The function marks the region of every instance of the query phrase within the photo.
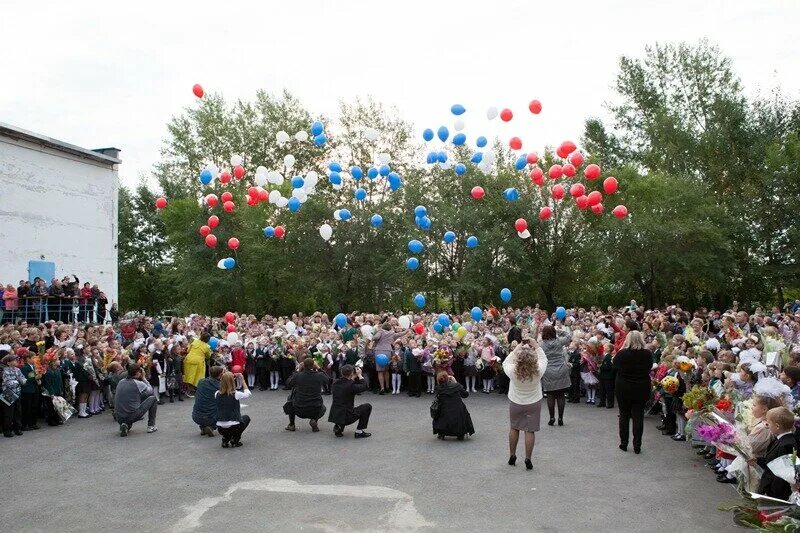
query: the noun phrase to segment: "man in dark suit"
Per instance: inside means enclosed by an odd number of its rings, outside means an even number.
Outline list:
[[[295,417],[308,419],[313,432],[319,432],[317,421],[325,414],[326,410],[322,397],[322,387],[328,384],[327,375],[318,369],[313,358],[309,357],[302,362],[300,371],[294,373],[287,380],[286,385],[292,389],[289,399],[284,406],[284,411],[289,417],[289,424],[285,429],[289,431],[295,431]]]
[[[358,421],[355,438],[366,438],[372,435],[366,432],[372,407],[369,403],[364,404],[354,407],[354,400],[355,396],[367,390],[368,386],[363,378],[360,368],[355,368],[351,365],[345,365],[340,370],[342,377],[332,384],[332,403],[328,422],[334,423],[334,432],[337,437],[342,437],[344,427]]]
[[[767,451],[765,457],[757,459],[757,464],[764,469],[758,488],[758,493],[783,500],[788,500],[792,492],[790,484],[777,476],[767,467],[768,463],[782,456],[792,454],[797,444],[793,433],[794,417],[791,411],[784,407],[777,407],[769,410],[766,417],[768,426],[771,433],[776,436],[776,439]]]

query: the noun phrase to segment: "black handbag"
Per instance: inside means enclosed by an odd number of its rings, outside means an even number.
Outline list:
[[[438,397],[433,400],[433,401],[430,407],[430,414],[431,418],[435,420],[439,418],[441,411],[441,406]]]

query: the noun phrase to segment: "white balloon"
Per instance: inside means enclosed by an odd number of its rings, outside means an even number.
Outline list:
[[[341,210],[339,209],[338,209],[334,211],[333,215],[335,220],[340,221],[341,221],[341,217],[340,214]]]
[[[369,339],[371,339],[373,335],[373,329],[371,325],[366,324],[360,327],[360,329],[363,336]]]
[[[478,164],[478,169],[485,173],[489,172],[491,165],[485,161],[482,161],[482,162]]]
[[[310,171],[304,179],[304,188],[308,191],[314,189],[318,182],[318,175],[315,171]]]
[[[276,135],[276,142],[279,144],[283,144],[289,141],[290,137],[289,138],[289,134],[284,131],[278,131]]]
[[[463,130],[465,126],[464,122],[460,119],[456,119],[454,123],[454,130],[457,131],[461,131]]]
[[[378,139],[379,135],[379,131],[375,129],[370,127],[365,130],[364,137],[369,141],[374,141]]]
[[[440,168],[444,170],[447,170],[451,168],[452,166],[452,164],[450,160],[448,160],[443,163],[440,163]]]
[[[487,119],[492,120],[497,117],[498,113],[498,111],[496,107],[489,107],[486,113]]]
[[[401,315],[398,320],[399,326],[403,329],[409,329],[411,322],[410,318],[406,315]]]
[[[267,183],[267,176],[264,174],[256,174],[254,181],[257,186],[262,187]]]
[[[269,193],[269,198],[268,196],[269,203],[275,204],[281,197],[280,191],[274,190]]]
[[[334,184],[333,186],[332,184],[332,188],[337,191],[342,189],[344,185],[343,183],[339,183],[338,185]]]
[[[526,239],[530,237],[531,235],[528,229],[526,229],[522,232],[518,232],[518,236],[523,239]]]
[[[290,154],[289,154],[284,157],[284,166],[285,166],[287,170],[292,169],[294,165],[296,160],[294,155]]]
[[[496,161],[496,157],[493,151],[487,151],[483,157],[482,161],[484,161],[490,164],[494,163]]]
[[[230,159],[230,163],[232,167],[234,167],[242,164],[243,160],[242,156],[238,155],[232,155]]]
[[[276,206],[280,207],[278,208],[283,208],[287,206],[288,204],[288,199],[284,197],[281,196],[276,202]]]
[[[308,140],[309,136],[309,134],[305,131],[302,130],[297,132],[294,136],[296,140],[300,142],[304,142]]]
[[[227,335],[227,342],[231,344],[238,342],[239,338],[237,333],[235,332],[229,332]]]
[[[326,223],[321,226],[320,225],[319,232],[321,237],[326,241],[330,240],[333,230],[331,226]]]
[[[226,268],[224,264],[225,260],[224,258],[219,261],[218,260],[217,266],[219,269],[223,269],[224,271]]]
[[[378,153],[376,157],[379,163],[384,165],[388,165],[390,163],[391,159],[390,155],[387,153]]]
[[[205,167],[210,171],[212,175],[212,179],[216,179],[219,173],[219,169],[215,164],[211,163]]]
[[[299,189],[294,189],[293,192],[292,196],[296,197],[301,203],[303,203],[308,200],[308,195],[307,191],[303,188],[297,188]]]
[[[256,170],[256,176],[267,176],[269,172],[267,168],[263,166],[258,166]]]
[[[288,321],[284,326],[287,331],[289,334],[293,334],[296,330],[297,328],[294,322],[290,321]]]

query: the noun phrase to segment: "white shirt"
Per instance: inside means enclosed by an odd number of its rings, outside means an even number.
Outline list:
[[[544,374],[547,366],[547,358],[542,348],[538,346],[536,353],[538,364],[538,373],[529,381],[521,381],[516,378],[516,364],[519,346],[507,357],[503,363],[503,369],[505,373],[510,379],[510,383],[508,395],[509,400],[516,404],[525,405],[532,404],[542,399],[543,395],[540,381],[540,377]]]
[[[251,396],[251,390],[247,389],[243,391],[235,391],[234,395],[236,400],[240,400],[248,398]],[[216,424],[218,427],[227,428],[231,427],[240,423],[239,421],[218,421]],[[219,391],[215,391],[215,398],[220,394]]]

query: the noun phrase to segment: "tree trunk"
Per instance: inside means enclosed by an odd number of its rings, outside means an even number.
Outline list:
[[[785,303],[785,299],[783,290],[782,286],[780,282],[776,282],[775,290],[776,290],[777,305],[779,309],[783,310],[783,307]]]

